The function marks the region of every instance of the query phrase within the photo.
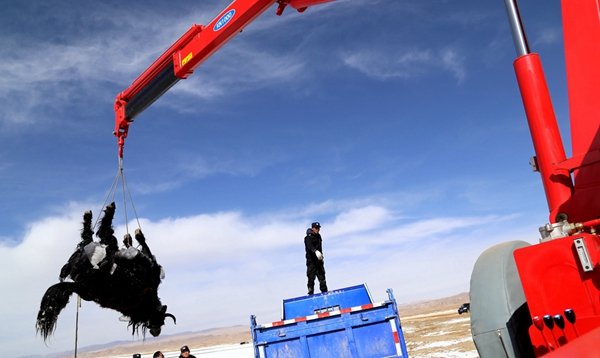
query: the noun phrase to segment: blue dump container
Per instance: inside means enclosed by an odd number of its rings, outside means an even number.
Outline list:
[[[255,358],[296,357],[331,358],[356,357],[364,358],[371,357],[408,357],[396,303],[391,289],[387,290],[389,300],[373,303],[365,284],[319,294],[288,299],[283,300],[283,320],[264,324],[257,324],[255,315],[251,315],[251,327]]]

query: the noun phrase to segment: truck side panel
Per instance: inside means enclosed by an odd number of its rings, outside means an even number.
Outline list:
[[[361,357],[407,357],[406,349],[401,330],[397,310],[393,301],[387,301],[363,310],[342,309],[337,313],[332,311],[330,316],[311,319],[306,317],[296,318],[296,322],[281,324],[283,321],[263,326],[256,326],[253,321],[253,334],[257,357],[316,357],[320,358]]]

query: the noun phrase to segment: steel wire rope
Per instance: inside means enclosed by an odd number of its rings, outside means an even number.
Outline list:
[[[129,234],[128,222],[127,207],[127,196],[129,196],[129,200],[131,204],[134,213],[138,228],[141,230],[141,226],[139,220],[139,219],[132,196],[127,184],[124,172],[123,164],[123,160],[121,157],[119,160],[119,165],[121,180],[123,197],[123,201],[125,217],[126,233]]]
[[[133,198],[129,189],[125,178],[124,171],[123,159],[119,157],[119,163],[117,172],[111,186],[107,192],[100,212],[107,206],[109,202],[114,202],[115,200],[117,189],[121,181],[121,185],[123,197],[123,208],[125,219],[126,233],[129,234],[129,230],[127,208],[127,198],[128,196],[134,213],[138,228],[141,230],[141,226],[135,205],[133,201]],[[93,229],[96,230],[98,223],[100,220],[101,214],[99,214],[95,222]]]
[[[107,192],[105,196],[105,198],[100,210],[99,213],[101,213],[104,207],[105,208],[106,207],[109,201],[114,202],[114,199],[120,176],[120,168],[119,168],[111,186]],[[98,214],[94,224],[93,229],[94,230],[97,228],[99,220],[100,220],[101,214]]]
[[[126,234],[130,235],[129,234],[128,221],[127,208],[127,204],[125,190],[126,185],[125,184],[125,180],[123,166],[123,159],[121,156],[119,159],[119,169],[121,180],[122,187],[123,201],[123,208],[125,220]]]

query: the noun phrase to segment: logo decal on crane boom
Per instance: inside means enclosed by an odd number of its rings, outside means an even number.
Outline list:
[[[213,31],[218,31],[222,28],[234,17],[235,13],[235,9],[231,9],[222,16],[216,23],[213,28]]]

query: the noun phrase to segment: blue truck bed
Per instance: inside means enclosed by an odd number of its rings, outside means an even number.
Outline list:
[[[256,323],[256,317],[251,315],[251,327],[255,358],[293,357],[334,358],[350,357],[354,358],[381,357],[408,357],[396,303],[391,289],[387,290],[389,300],[373,303],[365,284],[314,295],[283,300],[283,320],[260,325]]]

